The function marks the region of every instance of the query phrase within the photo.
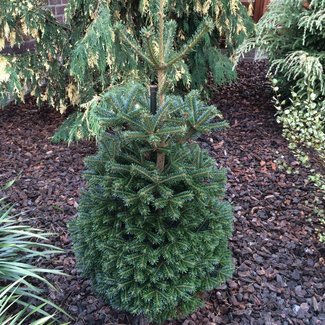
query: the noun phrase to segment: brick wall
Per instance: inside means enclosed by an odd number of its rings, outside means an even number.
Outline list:
[[[64,22],[64,9],[66,5],[68,2],[68,0],[48,0],[48,5],[51,10],[53,13],[57,18],[59,22]]]
[[[253,18],[255,22],[258,22],[259,20],[264,14],[267,8],[267,7],[271,0],[241,0],[242,4],[246,6],[248,8],[251,3],[252,3],[253,7]]]

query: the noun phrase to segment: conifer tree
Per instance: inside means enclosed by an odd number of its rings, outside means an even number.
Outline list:
[[[155,1],[141,0],[113,0],[69,0],[66,13],[67,19],[66,24],[58,24],[53,16],[44,6],[43,0],[2,0],[0,4],[0,52],[6,42],[12,46],[19,44],[28,36],[36,39],[36,51],[17,55],[0,54],[0,99],[4,103],[9,93],[17,100],[23,99],[23,90],[27,87],[36,98],[39,105],[46,101],[64,113],[68,105],[78,107],[113,85],[117,85],[129,78],[147,82],[153,77],[151,67],[135,52],[130,56],[129,49],[115,32],[115,24],[121,21],[137,42],[141,42],[142,36],[138,26],[153,24]],[[178,77],[172,78],[174,87],[178,89],[204,89],[209,71],[211,71],[217,85],[234,79],[235,75],[228,57],[235,47],[239,45],[252,28],[252,23],[239,0],[170,0],[170,9],[168,16],[176,21],[174,33],[182,40],[192,38],[201,20],[207,16],[211,17],[216,28],[210,34],[206,34],[194,51],[189,54],[184,62],[178,62],[170,73]],[[72,129],[76,132],[70,132],[71,139],[88,135],[87,126],[81,123],[85,120],[83,114],[77,114],[68,121],[66,130]],[[220,46],[223,39],[229,52],[225,55],[221,53]],[[66,139],[68,135],[64,132],[56,139]],[[181,42],[176,42],[175,49],[180,50]],[[77,128],[81,124],[83,129]]]
[[[208,70],[212,72],[216,83],[221,84],[234,78],[234,73],[229,59],[219,51],[223,36],[228,54],[232,54],[233,50],[242,42],[252,29],[252,22],[248,16],[245,7],[237,0],[192,0],[184,2],[183,0],[170,0],[170,10],[167,16],[177,21],[174,32],[182,39],[188,39],[192,37],[203,17],[210,16],[216,27],[212,33],[201,40],[201,46],[188,56],[188,71],[178,71],[179,77],[186,84],[191,81],[195,89],[202,88],[206,81]],[[131,58],[128,48],[122,45],[119,38],[110,27],[107,20],[105,25],[101,23],[102,18],[109,16],[105,9],[107,5],[106,1],[98,0],[70,0],[67,11],[69,21],[72,27],[74,38],[77,42],[72,55],[72,72],[81,83],[86,79],[84,73],[94,64],[100,73],[105,73],[106,62],[100,58],[105,52],[103,45],[108,45],[110,68],[114,70],[113,79],[119,76],[125,77],[124,73],[133,73],[141,68],[142,73],[148,66],[138,56],[136,52]],[[137,41],[141,41],[140,25],[152,25],[154,21],[155,1],[141,0],[134,1],[112,1],[109,5],[111,22],[115,23],[121,20]],[[96,43],[91,40],[89,33],[94,35],[94,31],[97,37],[105,35],[106,39]],[[100,59],[95,63],[91,60],[87,60],[81,56],[89,54]],[[180,43],[178,42],[175,47],[179,49]],[[108,36],[109,29],[112,34]],[[151,76],[147,72],[145,76]],[[94,29],[90,28],[93,24]]]
[[[157,40],[150,38],[145,38],[139,26],[150,26],[154,24],[155,1],[142,0],[130,1],[113,1],[109,2],[98,0],[70,0],[67,9],[67,16],[72,34],[71,39],[73,44],[68,62],[71,76],[68,92],[74,104],[85,103],[112,85],[116,85],[128,79],[136,79],[141,82],[146,83],[153,81],[154,76],[151,65],[139,55],[138,51],[130,53],[129,48],[121,38],[122,34],[116,31],[116,23],[122,22],[132,39],[141,45],[148,42],[153,42],[153,52],[157,49]],[[206,91],[206,84],[210,70],[217,85],[233,80],[236,76],[229,57],[235,49],[253,29],[253,24],[240,0],[215,0],[209,1],[193,0],[185,2],[181,0],[169,0],[170,9],[168,13],[168,18],[176,22],[171,32],[178,36],[179,41],[174,44],[176,50],[181,50],[182,40],[192,38],[204,17],[210,17],[215,27],[210,34],[206,34],[188,56],[175,64],[169,72],[172,89],[181,92],[192,88]],[[95,120],[86,124],[88,111],[82,110],[70,117],[58,131],[54,137],[54,141],[66,140],[71,141],[86,137],[92,137],[99,127]],[[220,47],[224,41],[227,52],[221,53]]]
[[[96,292],[117,309],[127,311],[136,316],[134,324],[144,324],[146,320],[158,323],[189,314],[203,304],[201,294],[218,286],[232,274],[232,264],[228,241],[232,231],[232,214],[230,205],[223,201],[226,180],[225,171],[216,169],[215,162],[194,140],[202,134],[224,128],[227,123],[214,121],[221,116],[215,106],[208,106],[198,99],[200,93],[193,91],[184,98],[169,94],[171,85],[171,71],[193,50],[200,40],[213,31],[214,23],[208,18],[204,19],[192,37],[178,50],[175,46],[180,40],[175,38],[176,22],[167,18],[171,7],[167,0],[156,0],[152,2],[153,23],[141,29],[142,43],[137,43],[124,24],[118,23],[116,30],[124,45],[139,56],[157,74],[158,100],[153,93],[149,98],[147,86],[132,82],[124,86],[114,87],[87,103],[85,107],[97,121],[100,126],[98,130],[99,148],[96,155],[86,160],[86,170],[87,187],[81,197],[78,217],[70,226],[75,251],[80,268],[85,276],[90,278]]]

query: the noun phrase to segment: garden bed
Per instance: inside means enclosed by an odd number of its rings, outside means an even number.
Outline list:
[[[253,63],[244,62],[239,68],[239,81],[215,93],[213,102],[217,104],[230,124],[230,129],[202,139],[202,146],[209,150],[219,166],[229,169],[227,196],[234,206],[235,229],[231,244],[236,267],[233,278],[224,285],[208,294],[206,306],[186,319],[169,323],[186,325],[209,324],[325,324],[325,248],[317,239],[315,228],[321,228],[315,209],[319,211],[325,206],[321,195],[306,179],[306,171],[299,168],[300,174],[287,174],[276,159],[283,157],[289,164],[289,168],[296,167],[296,163],[281,135],[281,130],[275,119],[272,104],[272,94],[265,78],[265,62]],[[66,223],[76,216],[80,188],[84,185],[81,176],[84,157],[95,152],[95,144],[91,142],[82,142],[68,146],[64,144],[51,144],[50,138],[64,118],[57,113],[45,109],[37,110],[30,99],[25,105],[13,106],[0,112],[0,183],[20,176],[14,186],[7,191],[8,201],[13,203],[21,221],[58,234],[52,237],[52,243],[65,249],[66,254],[44,262],[47,266],[63,270],[70,276],[66,278],[52,276],[51,280],[56,284],[58,291],[49,292],[49,296],[75,318],[70,322],[75,325],[88,324],[129,324],[131,317],[113,310],[93,294],[89,281],[80,277],[77,271]]]

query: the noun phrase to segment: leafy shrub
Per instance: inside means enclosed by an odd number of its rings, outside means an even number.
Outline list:
[[[3,325],[8,324],[12,325],[25,324],[51,324],[55,322],[55,315],[48,313],[45,309],[46,306],[51,306],[59,311],[64,312],[60,308],[48,300],[43,298],[41,294],[42,290],[37,287],[34,282],[38,281],[50,287],[54,288],[41,274],[56,274],[63,275],[60,271],[41,268],[29,264],[39,258],[46,258],[54,254],[61,253],[62,251],[54,247],[43,242],[47,240],[46,235],[40,233],[40,230],[32,228],[28,226],[17,224],[15,216],[11,216],[11,209],[7,207],[1,198],[0,203],[0,323]]]
[[[278,120],[283,126],[284,136],[288,139],[290,147],[302,163],[311,168],[312,180],[325,192],[325,75],[324,71],[325,59],[325,0],[302,1],[290,0],[286,1],[278,0],[273,0],[270,4],[267,12],[257,25],[256,38],[246,43],[244,47],[257,46],[268,55],[271,64],[269,73],[272,79],[275,93],[275,105],[278,110]]]

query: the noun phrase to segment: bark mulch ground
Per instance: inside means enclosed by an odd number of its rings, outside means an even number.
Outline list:
[[[236,268],[233,278],[219,288],[207,294],[206,306],[186,319],[167,323],[168,325],[223,324],[284,324],[325,324],[325,248],[317,239],[315,228],[321,228],[317,216],[325,206],[321,195],[306,179],[306,171],[300,168],[300,174],[287,174],[276,159],[283,158],[292,168],[297,165],[281,135],[281,130],[275,119],[271,101],[272,94],[265,78],[265,63],[243,63],[239,68],[239,81],[215,93],[214,100],[230,124],[230,129],[202,139],[202,146],[209,150],[219,166],[227,168],[229,181],[227,196],[234,206],[235,230],[230,244],[233,252]],[[66,223],[75,217],[80,188],[84,185],[81,176],[84,157],[95,152],[95,143],[83,142],[69,146],[51,144],[50,137],[63,119],[58,113],[36,109],[30,100],[25,105],[13,106],[0,112],[0,183],[20,176],[13,187],[7,191],[8,201],[13,203],[21,221],[58,234],[51,239],[52,243],[65,249],[65,254],[41,263],[46,266],[64,270],[70,277],[51,277],[58,290],[49,292],[49,297],[73,315],[72,325],[130,324],[130,316],[113,310],[93,294],[89,281],[78,274]]]

